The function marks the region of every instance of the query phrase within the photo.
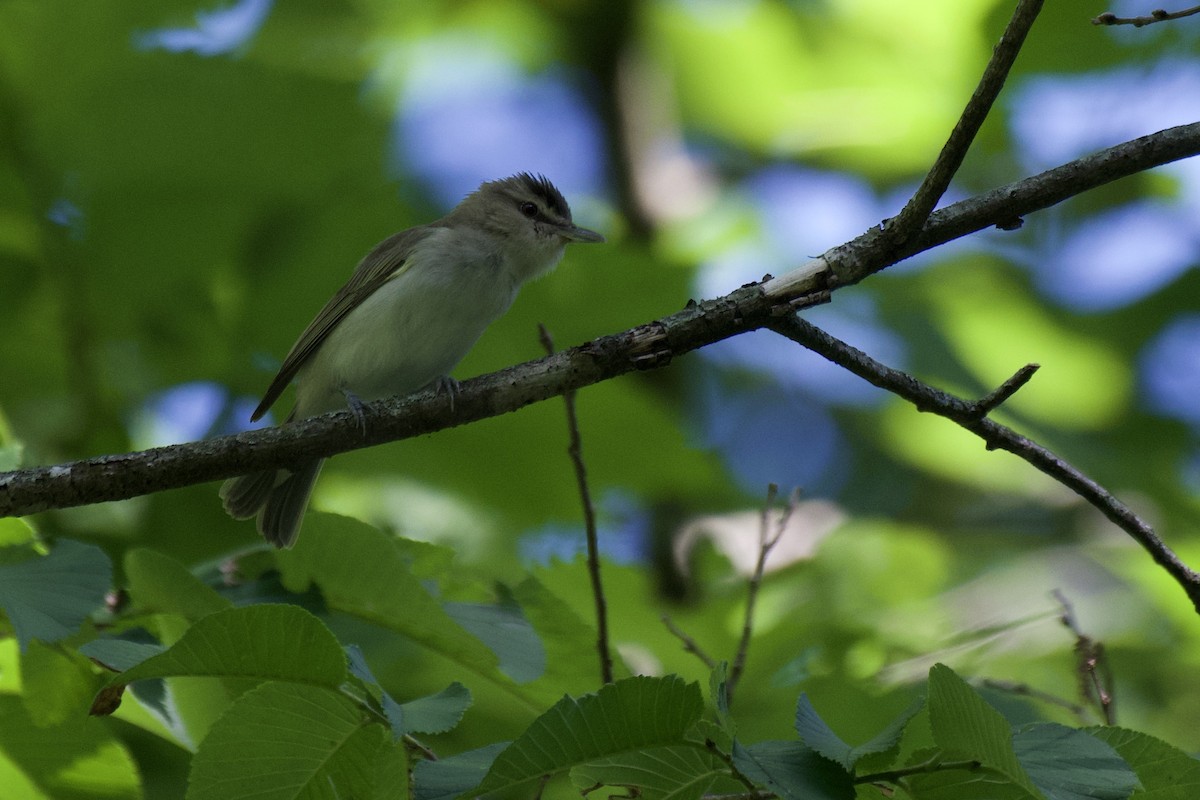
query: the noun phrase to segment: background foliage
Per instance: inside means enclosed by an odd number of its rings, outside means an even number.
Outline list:
[[[241,2],[230,5],[0,0],[0,468],[44,464],[238,430],[294,337],[376,240],[439,215],[481,181],[521,170],[546,172],[571,199],[579,223],[605,231],[610,245],[573,250],[555,275],[530,287],[457,370],[461,378],[540,355],[535,323],[544,321],[561,347],[628,327],[798,263],[892,215],[944,140],[1011,9],[1008,2],[707,2]],[[1058,622],[1060,589],[1085,633],[1105,644],[1121,724],[1198,751],[1200,635],[1186,598],[1134,545],[1045,476],[764,332],[720,344],[669,368],[598,385],[578,397],[585,454],[600,504],[613,632],[627,673],[677,674],[708,688],[710,673],[658,620],[663,612],[719,660],[733,654],[766,483],[802,487],[805,499],[763,585],[753,648],[736,703],[740,742],[794,738],[794,699],[803,690],[843,739],[864,742],[907,706],[937,660],[969,679],[1012,682],[1079,703],[1073,634]],[[253,722],[248,679],[169,678],[171,702],[124,703],[112,720],[82,717],[108,677],[78,653],[99,624],[145,630],[169,646],[197,620],[234,604],[299,598],[369,665],[372,685],[402,703],[462,682],[474,700],[459,725],[420,736],[443,756],[516,737],[561,695],[597,689],[578,511],[560,403],[546,403],[501,418],[332,460],[313,505],[446,549],[404,541],[394,552],[340,518],[313,518],[303,539],[333,527],[397,578],[313,575],[303,548],[277,557],[262,552],[251,528],[223,516],[212,485],[0,523],[8,578],[0,586],[11,636],[0,643],[0,729],[49,732],[78,748],[73,768],[95,783],[38,784],[13,741],[0,742],[0,783],[39,796],[181,797],[193,750],[232,702]],[[1044,368],[997,416],[1056,450],[1138,508],[1190,565],[1200,564],[1200,308],[1197,271],[1200,166],[1186,162],[1107,187],[1028,220],[1020,232],[983,234],[893,268],[806,316],[876,357],[948,390],[979,396],[1029,360]],[[1049,2],[953,191],[961,197],[1193,116],[1200,85],[1196,23],[1101,30],[1087,21],[1106,7]],[[1100,722],[1027,697],[984,689],[1010,721]],[[128,588],[132,605],[114,617],[82,618],[112,585]],[[32,530],[62,559],[27,581]],[[388,585],[393,605],[375,608],[355,590]],[[47,628],[41,609],[60,600],[68,611]],[[105,653],[109,667],[138,661]]]

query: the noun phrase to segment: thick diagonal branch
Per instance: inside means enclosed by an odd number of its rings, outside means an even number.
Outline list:
[[[933,213],[918,235],[902,248],[892,248],[874,229],[783,276],[747,286],[722,297],[689,305],[675,314],[543,358],[464,382],[451,410],[449,399],[428,393],[369,404],[369,428],[364,436],[350,412],[334,413],[288,425],[204,441],[0,474],[0,516],[23,515],[47,509],[116,500],[288,465],[436,431],[504,413],[636,370],[663,367],[676,357],[719,340],[762,327],[795,308],[803,308],[827,299],[829,291],[860,280],[905,258],[960,237],[1038,211],[1093,188],[1200,152],[1200,122],[1142,137],[952,205]]]

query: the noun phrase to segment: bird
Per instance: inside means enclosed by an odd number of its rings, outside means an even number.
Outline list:
[[[348,407],[365,426],[363,403],[391,396],[405,395],[429,386],[452,393],[458,384],[448,375],[491,323],[507,312],[523,283],[550,273],[562,259],[567,243],[604,243],[603,235],[574,224],[566,198],[546,177],[525,172],[483,183],[442,218],[395,234],[379,243],[359,262],[348,281],[332,297],[295,341],[250,419],[260,420],[294,380],[295,404],[284,424]],[[226,512],[235,519],[256,518],[258,531],[276,548],[290,548],[295,544],[310,496],[325,459],[316,459],[287,468],[263,470],[227,480],[218,492]]]

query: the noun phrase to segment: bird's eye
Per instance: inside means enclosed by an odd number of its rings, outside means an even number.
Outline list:
[[[528,218],[532,218],[536,216],[538,212],[538,209],[535,203],[526,201],[520,204],[519,209],[524,216]]]

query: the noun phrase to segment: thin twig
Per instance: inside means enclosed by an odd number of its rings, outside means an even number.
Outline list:
[[[1010,694],[1026,697],[1067,710],[1075,716],[1081,724],[1086,724],[1095,718],[1090,718],[1088,709],[1084,706],[1053,694],[1039,690],[1026,684],[995,679],[985,679],[981,682],[985,687]]]
[[[1108,26],[1119,25],[1131,25],[1135,27],[1141,27],[1155,23],[1183,18],[1200,13],[1200,5],[1176,12],[1168,12],[1162,9],[1151,10],[1150,15],[1127,18],[1122,18],[1111,12],[1105,12],[1091,20],[1092,24]]]
[[[709,670],[716,669],[717,662],[689,635],[677,626],[665,613],[661,618],[668,631],[682,642],[685,651],[691,653],[701,660]]]
[[[1021,368],[997,388],[974,403],[973,407],[977,417],[982,418],[1006,401],[1027,383],[1039,369],[1041,365],[1030,363]]]
[[[568,453],[574,467],[583,508],[587,551],[587,565],[594,600],[597,626],[597,649],[599,658],[602,684],[613,683],[613,663],[609,642],[606,599],[603,587],[595,511],[588,483],[586,466],[582,454],[581,438],[575,406],[575,391],[563,392],[569,435]],[[539,338],[549,357],[555,354],[554,341],[545,326],[539,323]]]
[[[1079,679],[1080,693],[1085,700],[1095,707],[1107,725],[1115,725],[1115,698],[1113,692],[1113,680],[1104,645],[1084,633],[1076,620],[1073,607],[1064,594],[1056,589],[1052,594],[1062,607],[1060,620],[1075,636],[1076,671]]]
[[[933,165],[912,197],[897,216],[888,223],[888,231],[894,243],[903,244],[922,228],[934,208],[946,191],[1002,88],[1029,31],[1043,5],[1043,0],[1020,0],[987,65],[975,90]]]
[[[921,411],[931,412],[950,419],[983,439],[989,449],[1001,449],[1014,454],[1076,493],[1137,541],[1182,587],[1195,607],[1200,613],[1200,574],[1188,567],[1157,535],[1149,525],[1103,487],[1051,451],[989,418],[981,418],[974,413],[976,405],[933,388],[905,373],[888,367],[791,313],[776,319],[769,325],[776,332],[802,345],[870,382],[911,402]]]
[[[853,779],[854,784],[887,783],[895,783],[902,778],[918,774],[925,774],[944,771],[977,771],[983,766],[978,760],[941,761],[938,757],[915,765],[874,773],[857,776]]]
[[[773,483],[768,485],[767,496],[761,513],[758,552],[755,567],[747,586],[747,597],[740,640],[730,670],[727,682],[727,703],[732,704],[735,690],[744,671],[753,630],[753,620],[757,597],[760,591],[768,555],[781,539],[788,523],[798,504],[799,493],[796,489],[791,493],[788,505],[780,515],[773,535],[769,533],[770,523],[770,513],[773,508],[778,491],[778,486]]]

